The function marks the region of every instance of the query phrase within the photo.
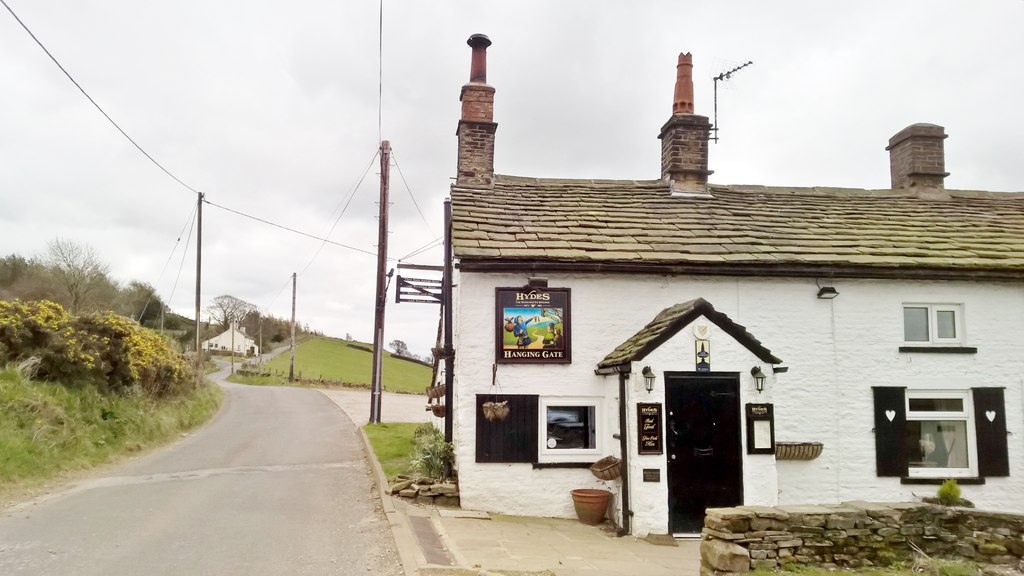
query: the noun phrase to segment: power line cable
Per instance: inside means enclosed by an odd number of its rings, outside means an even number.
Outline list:
[[[195,215],[195,211],[199,208],[197,204],[193,208],[188,219],[182,228],[178,235],[174,245],[157,279],[156,286],[159,286],[164,274],[176,251],[186,227],[189,227],[191,222]],[[141,323],[142,318],[146,310],[157,292],[157,288],[154,288],[141,312],[137,322]]]
[[[309,261],[299,274],[301,276],[306,272],[321,252],[323,247],[334,230],[346,212],[354,197],[356,192],[359,188],[370,170],[380,151],[374,153],[374,155],[356,183],[350,190],[347,196],[347,203],[344,196],[332,212],[332,216],[342,202],[346,203],[325,236],[325,240],[319,246]]]
[[[378,142],[382,141],[382,63],[383,29],[383,0],[379,1],[379,18],[378,41]]]
[[[188,253],[188,249],[192,236],[192,232],[195,222],[195,218],[193,218],[192,222],[189,226],[189,230],[186,242],[177,274],[169,297],[168,298],[168,303],[172,300],[181,274],[186,257]],[[195,330],[199,331],[199,326],[197,325]]]
[[[52,61],[106,119],[141,153],[151,162],[171,178],[184,187],[197,194],[202,194],[197,190],[187,184],[172,173],[145,150],[130,136],[121,127],[84,89],[54,56],[18,16],[5,0],[0,0],[0,2]]]
[[[329,244],[348,249],[376,257],[376,252],[371,251],[355,247],[334,241],[273,222],[220,205],[210,201],[204,198],[204,203],[238,215],[247,218],[275,227],[313,239],[322,241]],[[394,260],[392,257],[388,260]]]
[[[411,199],[416,209],[431,235],[435,234],[434,233],[418,204],[398,163],[397,157],[395,155],[393,150],[392,155],[396,167]]]
[[[399,263],[437,246],[441,245],[443,237],[437,237],[429,242],[423,246],[398,259]]]

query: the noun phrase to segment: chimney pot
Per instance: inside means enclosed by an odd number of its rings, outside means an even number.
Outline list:
[[[470,82],[486,84],[486,50],[492,43],[486,35],[482,34],[474,34],[467,39],[467,43],[472,49],[470,77]]]
[[[890,163],[891,185],[893,189],[926,188],[944,189],[944,177],[949,175],[944,166],[944,147],[943,140],[947,137],[942,126],[932,124],[918,123],[905,128],[891,138],[886,148],[890,153]]]
[[[692,76],[692,55],[689,53],[680,53],[678,58],[677,69],[677,77],[675,86],[673,108],[673,114],[678,114],[685,113],[690,114],[694,113],[694,100]]]

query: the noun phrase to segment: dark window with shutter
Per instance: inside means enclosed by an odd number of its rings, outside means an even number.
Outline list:
[[[873,387],[876,458],[876,472],[878,476],[906,476],[908,470],[904,447],[904,431],[906,422],[905,387]]]
[[[476,462],[537,463],[538,445],[538,395],[476,395]],[[503,420],[488,421],[484,416],[482,409],[484,402],[496,402],[508,401],[509,415]]]
[[[979,476],[1009,476],[1008,447],[1003,388],[972,388],[976,432]]]

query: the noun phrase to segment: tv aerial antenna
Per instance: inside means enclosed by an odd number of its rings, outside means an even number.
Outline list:
[[[731,79],[733,74],[748,66],[753,64],[752,60],[747,62],[743,64],[721,73],[713,78],[714,84],[714,123],[712,129],[715,135],[710,139],[716,143],[719,139],[718,135],[719,127],[717,119],[718,99],[717,92],[718,82]]]

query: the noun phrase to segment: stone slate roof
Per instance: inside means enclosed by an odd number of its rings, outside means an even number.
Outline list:
[[[664,309],[649,323],[642,329],[617,347],[598,364],[599,369],[623,365],[629,362],[641,360],[669,339],[702,315],[736,340],[764,362],[771,364],[781,364],[782,360],[775,356],[741,325],[736,323],[723,313],[716,311],[710,303],[702,298],[699,298]]]
[[[561,264],[566,268],[614,269],[623,265],[654,270],[668,268],[716,273],[770,269],[808,274],[820,269],[855,269],[866,274],[899,275],[908,270],[937,270],[967,275],[1024,278],[1024,194],[950,190],[880,190],[709,185],[710,196],[674,195],[665,181],[539,179],[496,175],[493,190],[452,189],[453,251],[463,269],[508,268]]]

